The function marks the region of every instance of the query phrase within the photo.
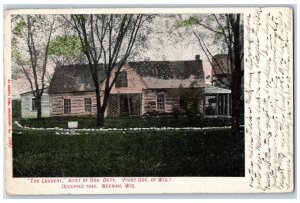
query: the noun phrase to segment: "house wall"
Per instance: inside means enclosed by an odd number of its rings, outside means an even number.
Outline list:
[[[175,109],[179,109],[180,107],[180,102],[179,104],[180,98],[174,91],[175,90],[144,90],[143,94],[142,95],[142,99],[143,103],[142,108],[142,114],[150,113],[155,111],[160,112],[172,113],[174,110]],[[161,94],[165,96],[165,107],[164,111],[160,110],[157,109],[157,95],[158,95]]]
[[[179,90],[177,89],[155,89],[149,90],[151,89],[147,89],[143,91],[142,98],[142,114],[145,114],[153,112],[162,112],[171,113],[175,111],[173,110],[180,110],[180,97]],[[157,95],[158,95],[162,93],[165,97],[165,107],[164,111],[160,110],[157,109]],[[199,103],[199,112],[203,114],[203,101],[202,99]]]
[[[96,96],[94,92],[77,92],[75,93],[53,94],[52,93],[50,97],[51,105],[51,116],[73,116],[92,115],[96,115],[97,110],[96,103]],[[114,85],[110,92],[111,96],[113,94],[117,95],[122,94],[141,94],[144,88],[146,87],[145,84],[137,73],[133,70],[127,66],[124,66],[120,71],[127,71],[127,75],[128,85],[127,87],[117,87]],[[92,112],[85,112],[84,98],[91,97],[92,101]],[[71,114],[64,114],[64,99],[71,99]],[[103,92],[105,87],[103,85],[100,90]],[[107,114],[107,109],[105,112],[105,117]],[[111,74],[115,74],[114,72]]]
[[[126,71],[127,73],[128,87],[116,87],[116,85],[115,84],[111,90],[110,94],[125,94],[138,93],[142,93],[143,89],[147,88],[146,87],[146,86],[142,79],[133,69],[126,65],[121,68],[121,71]],[[104,81],[102,86],[101,87],[101,91],[104,91],[105,88],[104,87],[105,81]],[[114,72],[111,74],[113,75],[116,73]]]
[[[95,115],[97,111],[96,102],[96,97],[94,92],[78,92],[74,93],[54,94],[50,94],[51,110],[51,116],[74,116],[91,115]],[[71,113],[67,114],[64,113],[64,99],[70,99],[71,101]],[[91,98],[92,106],[91,112],[86,112],[85,109],[84,98]]]
[[[141,115],[148,113],[157,111],[162,112],[170,113],[174,112],[174,109],[180,109],[180,98],[179,93],[177,88],[171,89],[148,89],[147,86],[140,76],[131,68],[129,66],[125,66],[120,70],[127,72],[128,87],[116,87],[115,84],[111,90],[110,94],[115,96],[118,95],[128,95],[131,97],[134,95],[141,95]],[[94,92],[77,92],[75,93],[51,94],[50,98],[51,108],[51,116],[73,116],[92,115],[96,115],[97,110],[96,107],[96,96]],[[157,94],[161,94],[165,95],[165,107],[163,111],[157,109]],[[84,98],[88,98],[89,96],[92,100],[92,112],[85,112]],[[71,99],[71,113],[65,114],[64,111],[64,99]],[[105,80],[100,88],[101,92],[104,92],[104,88]],[[199,104],[200,111],[203,111],[203,104],[202,100],[200,106]],[[109,108],[112,108],[108,105],[105,114],[106,117]],[[114,71],[112,74],[115,75]]]
[[[22,118],[36,118],[37,116],[37,112],[36,110],[32,110],[32,98],[34,98],[32,92],[30,92],[21,95],[21,114]],[[42,111],[42,117],[49,117],[50,115],[50,103],[49,96],[45,91],[42,96],[42,107],[41,105]]]

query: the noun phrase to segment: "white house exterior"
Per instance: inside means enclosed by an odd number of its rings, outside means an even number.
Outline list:
[[[28,91],[30,92],[27,92],[20,94],[21,102],[21,114],[22,118],[36,118],[37,116],[37,112],[36,107],[34,101],[35,98],[34,97],[32,91]],[[49,117],[50,115],[50,101],[48,93],[48,89],[45,89],[43,94],[42,97],[42,117]]]

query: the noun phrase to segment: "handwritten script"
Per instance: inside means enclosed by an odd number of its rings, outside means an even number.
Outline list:
[[[249,177],[249,186],[255,189],[266,191],[291,191],[293,188],[293,63],[292,12],[289,8],[283,9],[272,8],[268,9],[258,9],[246,15],[245,22],[245,91],[245,112],[246,118],[245,122],[246,134],[246,177]]]

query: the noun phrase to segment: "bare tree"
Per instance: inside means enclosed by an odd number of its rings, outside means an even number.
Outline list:
[[[202,32],[196,29],[192,31],[194,35],[197,39],[201,48],[204,52],[209,61],[214,69],[215,72],[219,72],[223,73],[225,77],[228,77],[224,68],[224,64],[220,63],[220,62],[214,55],[211,49],[212,49],[210,45],[222,47],[222,51],[227,54],[229,63],[230,72],[231,74],[230,78],[226,78],[231,82],[228,84],[224,83],[225,86],[229,85],[232,94],[232,133],[237,136],[241,134],[240,133],[239,123],[241,119],[242,111],[242,103],[241,99],[243,70],[242,64],[243,58],[243,37],[242,33],[243,29],[243,23],[240,14],[208,14],[210,15],[198,17],[196,16],[190,18],[186,20],[180,21],[180,26],[190,27],[194,26],[202,28]],[[221,80],[218,82],[223,83]]]
[[[48,61],[48,50],[50,41],[53,34],[55,21],[53,17],[46,16],[40,15],[19,15],[13,17],[12,22],[14,26],[12,32],[13,32],[12,45],[12,57],[17,67],[27,80],[30,86],[32,92],[35,99],[35,104],[37,112],[37,118],[41,118],[42,114],[41,99],[44,92],[45,87],[48,81],[47,78],[47,71],[46,69]]]
[[[108,102],[110,92],[117,78],[122,67],[130,56],[134,54],[135,45],[138,40],[140,42],[145,41],[145,37],[139,34],[142,26],[151,17],[144,15],[115,14],[107,15],[98,15],[93,14],[89,15],[79,15],[63,16],[73,27],[76,31],[80,39],[83,51],[86,56],[95,87],[97,106],[97,126],[104,126],[104,115]],[[103,72],[105,80],[104,84],[101,84],[100,78],[98,76],[98,69],[101,62],[104,68]],[[104,85],[104,93],[100,95],[100,85]],[[102,104],[101,101],[101,97],[103,97]]]

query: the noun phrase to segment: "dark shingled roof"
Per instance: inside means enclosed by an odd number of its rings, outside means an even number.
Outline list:
[[[190,61],[153,61],[131,62],[127,63],[143,78],[149,77],[166,80],[173,79],[182,79],[180,80],[188,79],[192,75],[197,79],[204,80],[204,74],[201,60],[194,60]],[[88,65],[73,65],[69,66],[56,67],[49,89],[49,94],[64,93],[76,92],[85,91],[94,91],[94,85],[90,71]],[[100,81],[104,81],[103,75],[103,68],[100,63],[98,74]]]
[[[213,56],[212,61],[212,75],[227,74],[231,74],[230,64],[229,57],[227,54],[221,54]]]
[[[56,68],[51,81],[49,88],[49,94],[64,93],[76,92],[85,91],[94,91],[95,89],[94,84],[90,70],[88,65],[71,65],[67,66],[63,66],[59,67]],[[104,73],[100,71],[104,69],[103,68],[100,64],[99,66],[98,77],[101,82],[104,80],[103,74]]]
[[[193,75],[198,79],[200,79],[204,78],[203,68],[202,65],[202,61],[200,60],[192,60],[188,61],[151,61],[133,62],[129,62],[129,63],[137,72],[141,77],[153,77],[161,79],[186,79]]]

